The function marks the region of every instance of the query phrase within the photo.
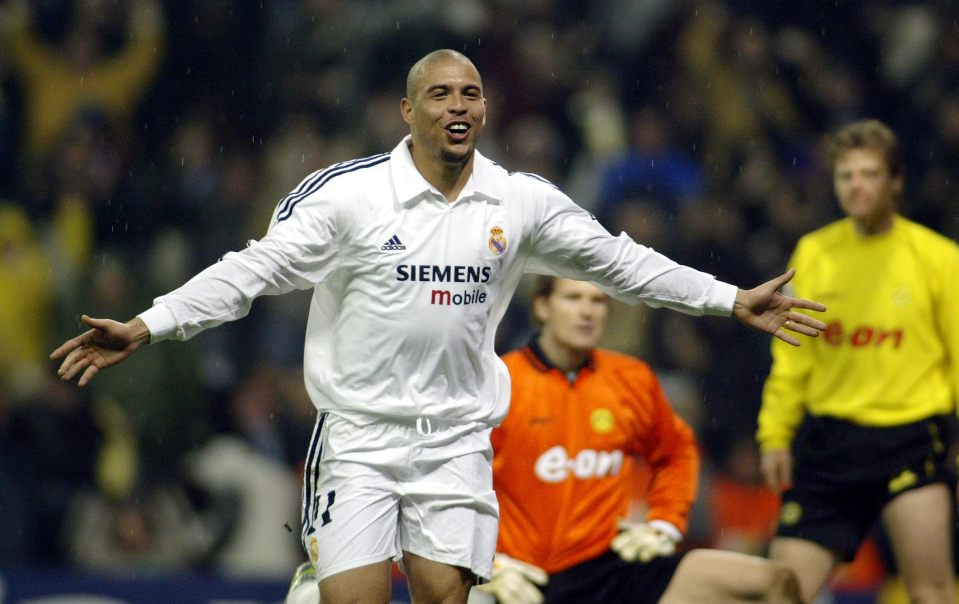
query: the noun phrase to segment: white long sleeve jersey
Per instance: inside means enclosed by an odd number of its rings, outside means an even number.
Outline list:
[[[623,235],[614,238],[589,214],[547,181],[525,173],[511,173],[476,152],[471,178],[452,204],[420,175],[412,161],[409,136],[390,153],[341,163],[312,174],[278,205],[266,236],[239,252],[231,252],[178,289],[156,299],[152,308],[140,315],[151,332],[151,341],[189,338],[207,328],[246,316],[255,297],[313,287],[304,358],[305,385],[316,407],[364,424],[382,417],[431,417],[454,421],[479,421],[497,426],[508,410],[510,387],[508,372],[494,352],[494,334],[524,271],[593,281],[612,295],[627,302],[663,306],[691,314],[731,314],[737,288],[677,263]]]

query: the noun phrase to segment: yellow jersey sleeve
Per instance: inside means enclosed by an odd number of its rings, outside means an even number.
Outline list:
[[[794,347],[774,337],[771,344],[773,361],[770,373],[764,385],[758,423],[757,439],[762,450],[789,448],[804,412],[803,407],[807,381],[815,360],[815,340],[804,340],[801,347]],[[800,241],[787,266],[797,269],[795,277],[787,286],[787,294],[805,297],[803,285],[813,267],[810,261],[811,254],[809,246]]]

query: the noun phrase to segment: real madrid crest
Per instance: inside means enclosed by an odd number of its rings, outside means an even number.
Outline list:
[[[490,230],[491,235],[488,241],[489,251],[495,255],[502,255],[507,249],[508,244],[502,228],[498,226],[494,226]]]

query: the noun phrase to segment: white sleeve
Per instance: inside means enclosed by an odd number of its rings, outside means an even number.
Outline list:
[[[615,298],[633,304],[641,302],[654,307],[664,307],[693,315],[731,315],[738,287],[718,280],[713,276],[677,263],[652,249],[638,244],[624,233],[614,238],[591,214],[578,206],[558,190],[543,186],[546,190],[532,239],[532,248],[527,271],[575,279],[592,281]]]
[[[251,241],[244,250],[228,253],[218,262],[203,270],[178,289],[155,299],[153,307],[139,315],[151,332],[151,343],[169,339],[185,340],[208,328],[244,317],[249,311],[254,299],[262,295],[282,294],[297,289],[305,289],[323,281],[338,265],[336,253],[337,223],[336,211],[331,202],[316,196],[304,199],[285,219],[274,221],[265,237],[259,241]]]

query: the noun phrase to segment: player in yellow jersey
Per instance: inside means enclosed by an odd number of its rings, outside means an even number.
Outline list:
[[[956,398],[959,368],[959,245],[899,215],[899,203],[903,187],[903,169],[896,135],[878,120],[865,120],[845,126],[832,138],[829,155],[835,193],[846,217],[801,238],[790,262],[799,276],[790,285],[796,295],[817,299],[828,306],[824,336],[797,350],[773,344],[773,366],[764,388],[758,433],[765,479],[783,498],[778,528],[769,555],[795,568],[805,601],[813,601],[839,563],[850,560],[875,520],[880,518],[889,536],[899,571],[913,603],[955,603],[952,557],[953,490],[956,480]]]

